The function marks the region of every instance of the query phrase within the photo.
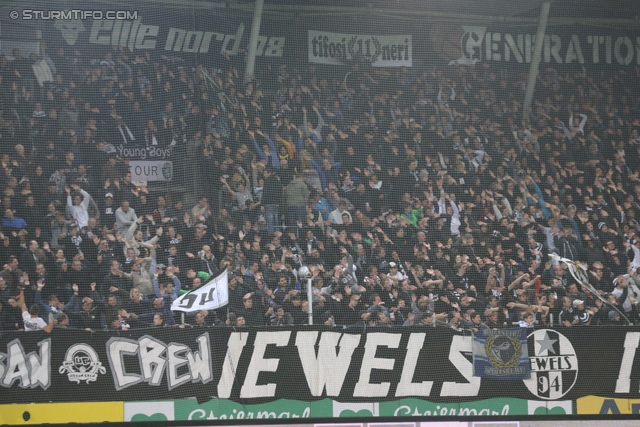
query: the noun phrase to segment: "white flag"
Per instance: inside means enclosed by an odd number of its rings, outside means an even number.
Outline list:
[[[228,272],[225,268],[223,274],[219,275],[200,287],[181,296],[172,303],[171,311],[191,312],[203,310],[212,310],[227,305],[229,300],[228,285]]]

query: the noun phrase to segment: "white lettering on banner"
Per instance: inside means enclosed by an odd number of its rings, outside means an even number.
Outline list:
[[[232,333],[227,343],[228,348],[226,356],[224,360],[221,377],[218,386],[218,398],[229,398],[234,384],[236,373],[242,351],[246,343],[250,333],[244,332],[239,333]]]
[[[393,370],[395,359],[381,358],[375,358],[378,346],[385,346],[389,348],[398,348],[401,338],[400,334],[371,333],[367,335],[364,354],[360,371],[360,376],[353,393],[354,397],[382,397],[387,396],[391,383],[371,384],[370,380],[371,373],[373,369],[388,370]]]
[[[316,331],[299,331],[296,336],[295,342],[310,391],[315,396],[322,396],[325,389],[327,396],[339,396],[350,365],[351,358],[362,337],[366,337],[365,349],[358,382],[354,391],[354,397],[384,397],[388,395],[390,383],[370,384],[372,370],[394,370],[395,359],[376,358],[377,347],[399,348],[401,334],[374,333],[363,335],[344,334],[331,332],[320,333]],[[161,385],[162,379],[167,377],[168,391],[190,382],[205,384],[213,380],[209,333],[197,337],[198,351],[193,351],[185,344],[172,343],[168,345],[154,337],[146,335],[136,340],[114,337],[105,344],[116,391],[121,390],[142,382],[155,386]],[[8,344],[9,360],[6,365],[0,364],[0,376],[3,386],[10,387],[17,379],[23,388],[40,386],[45,389],[49,387],[50,340],[40,341],[40,356],[33,353],[26,355],[17,339]],[[240,398],[267,398],[276,396],[277,383],[258,385],[258,378],[262,372],[277,372],[280,360],[264,357],[268,346],[284,347],[288,345],[291,331],[257,332],[246,376],[240,392]],[[472,377],[472,365],[462,353],[471,353],[471,339],[454,335],[448,359],[466,379],[468,383],[444,382],[440,396],[477,396],[480,388],[480,378]],[[410,334],[400,380],[395,397],[411,396],[429,396],[433,385],[432,381],[413,383],[419,353],[425,342],[425,333]],[[232,333],[227,343],[228,347],[217,389],[219,398],[230,398],[241,357],[250,333]],[[127,372],[125,368],[125,358],[136,358],[140,369],[134,372]],[[5,359],[5,354],[0,353],[0,363]],[[317,341],[318,345],[317,357],[314,349]],[[332,375],[322,374],[331,371]]]
[[[89,39],[89,43],[96,44],[127,47],[130,51],[156,48],[158,42],[157,37],[161,28],[156,25],[143,25],[139,19],[134,21],[118,20],[99,20],[93,21]],[[219,52],[233,56],[238,54],[245,30],[244,24],[240,23],[235,34],[226,34],[208,31],[198,31],[169,27],[163,49],[167,51],[193,53],[208,53],[213,42],[220,45]],[[285,37],[265,36],[259,36],[256,56],[282,57],[285,43]]]
[[[241,389],[240,398],[253,398],[274,397],[277,385],[273,383],[262,385],[257,385],[258,377],[261,372],[275,372],[279,364],[279,359],[270,358],[265,360],[264,354],[268,345],[275,345],[281,347],[287,346],[291,332],[289,331],[280,331],[278,332],[257,332],[255,337],[253,354],[246,374],[245,381]]]
[[[121,390],[141,382],[146,382],[153,386],[159,386],[166,371],[168,391],[188,382],[205,384],[213,380],[213,374],[211,366],[210,340],[209,333],[204,333],[197,338],[198,350],[193,352],[187,345],[173,343],[168,345],[148,335],[143,336],[136,341],[117,337],[112,338],[106,343],[108,357],[116,390]],[[124,357],[137,357],[139,361],[140,373],[126,372],[125,368]],[[182,375],[178,375],[179,369]]]
[[[528,339],[533,339],[534,346],[529,346],[529,361],[531,369],[531,377],[522,381],[530,392],[540,398],[547,400],[555,400],[560,398],[570,391],[577,381],[578,371],[578,362],[577,355],[570,341],[562,334],[553,330],[537,330],[530,334]]]
[[[19,387],[24,388],[32,388],[40,387],[45,390],[51,385],[51,339],[47,339],[43,340],[38,343],[39,353],[33,352],[26,354],[19,339],[15,339],[7,344],[7,354],[0,353],[0,385],[7,388],[12,386],[15,381],[19,382]],[[6,365],[2,363],[6,357]]]
[[[129,170],[132,176],[132,181],[171,181],[173,176],[173,163],[170,161],[129,161]]]
[[[631,65],[635,61],[636,65],[640,65],[640,37],[636,37],[635,44],[630,37],[624,36],[615,37],[611,36],[589,35],[585,38],[575,34],[562,36],[555,34],[546,34],[543,40],[542,62],[550,63],[569,64],[573,63],[580,64],[590,63],[597,64],[603,60],[608,64],[616,63],[620,65]],[[514,35],[509,33],[489,32],[486,27],[478,26],[462,26],[463,33],[460,40],[461,58],[450,61],[450,65],[456,63],[463,65],[470,65],[482,61],[503,61],[508,62],[513,59],[520,63],[530,63],[535,45],[535,35],[529,34],[520,34]],[[582,49],[588,45],[592,45],[590,57],[588,51]],[[601,56],[604,49],[604,58]],[[458,43],[455,39],[452,43]]]
[[[413,378],[418,361],[420,351],[426,338],[426,333],[412,333],[407,344],[406,354],[400,382],[399,383],[396,390],[396,397],[411,396],[429,396],[433,385],[433,381],[424,381],[420,383],[414,383]]]
[[[423,412],[415,405],[413,411],[410,406],[402,405],[397,408],[394,412],[394,416],[456,416],[456,408],[449,408],[445,407],[441,408],[438,405],[434,411],[428,410]],[[500,411],[496,411],[489,408],[484,408],[478,411],[476,408],[472,408],[461,406],[457,415],[469,417],[470,416],[509,415],[510,408],[509,404],[505,404]]]
[[[118,151],[118,155],[123,158],[127,158],[145,160],[148,158],[158,158],[165,159],[171,157],[172,152],[171,148],[143,147],[129,147],[125,145],[119,145],[114,148]]]
[[[192,312],[203,310],[213,310],[227,305],[229,300],[228,281],[228,271],[224,270],[222,274],[210,280],[205,284],[179,297],[172,303],[171,310],[175,311]]]
[[[360,341],[360,336],[356,335],[337,333],[321,333],[316,357],[315,347],[319,331],[299,331],[296,336],[296,345],[308,385],[313,396],[321,396],[325,388],[327,396],[339,396],[350,365],[351,358]],[[322,375],[321,372],[332,372],[332,375]]]
[[[105,374],[106,370],[102,365],[95,350],[87,344],[79,343],[71,346],[67,350],[63,364],[59,367],[58,372],[61,374],[67,374],[69,381],[79,384],[84,380],[87,384],[94,382],[98,379],[98,374]]]
[[[190,412],[186,420],[214,420],[221,419],[219,420],[236,419],[240,420],[245,419],[261,419],[278,418],[282,419],[295,418],[310,418],[311,412],[311,408],[307,406],[299,416],[297,413],[283,412],[276,413],[276,412],[261,411],[255,412],[247,411],[247,412],[240,410],[239,411],[233,410],[233,414],[230,415],[222,413],[219,417],[210,409],[208,416],[204,409],[196,409]]]
[[[624,345],[624,352],[620,366],[619,376],[616,383],[615,393],[629,393],[631,388],[631,376],[634,358],[640,343],[640,332],[627,332],[626,335]]]
[[[155,25],[143,25],[140,20],[133,21],[95,20],[91,29],[89,42],[94,44],[111,45],[118,45],[124,47],[128,47],[130,51],[137,49],[155,49],[157,41],[155,39],[159,31],[160,27]]]
[[[398,348],[402,334],[373,333],[362,335],[343,334],[332,332],[320,333],[319,340],[317,331],[298,331],[295,342],[310,392],[314,396],[321,397],[326,389],[326,396],[338,396],[350,367],[351,358],[362,337],[366,339],[359,378],[353,393],[353,397],[387,397],[391,383],[370,384],[372,370],[394,370],[395,359],[376,358],[377,347]],[[280,359],[265,359],[264,355],[268,345],[287,346],[291,332],[282,332],[257,332],[250,363],[240,394],[240,398],[257,398],[274,397],[278,384],[256,385],[261,372],[276,372]],[[448,360],[466,379],[468,383],[443,382],[441,396],[454,397],[460,396],[469,397],[478,396],[482,378],[473,377],[473,364],[463,355],[472,353],[470,337],[453,336]],[[417,366],[417,361],[425,340],[425,333],[415,333],[410,335],[400,381],[396,390],[396,397],[413,396],[430,396],[434,381],[412,382]],[[235,372],[248,337],[246,333],[232,335],[228,342],[228,348],[218,388],[218,398],[229,398],[235,381]]]
[[[142,376],[150,385],[157,386],[161,383],[165,370],[167,361],[162,355],[166,349],[164,343],[150,336],[145,336],[139,340],[140,346],[140,355]]]
[[[472,337],[468,336],[453,336],[449,352],[449,360],[452,364],[464,377],[469,382],[465,383],[445,382],[444,381],[440,396],[477,396],[480,390],[481,382],[481,377],[473,377],[473,363],[466,358],[463,354],[472,354]]]
[[[379,36],[346,34],[308,30],[308,54],[309,62],[336,65],[343,65],[350,60],[364,60],[369,62],[375,67],[412,67],[412,35],[395,35]]]
[[[107,353],[116,390],[120,390],[136,384],[142,381],[142,376],[138,374],[126,373],[124,366],[124,356],[134,356],[138,354],[139,349],[137,341],[127,339],[111,338],[107,343]]]

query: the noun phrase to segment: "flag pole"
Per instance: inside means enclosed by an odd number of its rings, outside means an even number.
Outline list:
[[[298,274],[299,278],[306,279],[307,285],[308,314],[308,324],[313,326],[313,300],[312,302],[313,296],[313,291],[312,286],[313,276],[311,271],[308,266],[304,265],[298,269]]]

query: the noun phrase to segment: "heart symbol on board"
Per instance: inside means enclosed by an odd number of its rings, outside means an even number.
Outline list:
[[[138,422],[159,421],[168,421],[168,420],[165,414],[160,413],[156,413],[151,415],[139,414],[134,415],[131,419],[131,422]]]
[[[340,413],[340,417],[373,417],[372,411],[368,410],[361,410],[357,411],[349,410],[344,410]]]
[[[551,408],[547,408],[542,406],[537,408],[536,408],[533,415],[552,415],[550,414],[559,415],[565,415],[566,413],[565,409],[559,406],[558,406]]]

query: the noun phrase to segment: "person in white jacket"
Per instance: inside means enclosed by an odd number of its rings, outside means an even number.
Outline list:
[[[91,196],[77,185],[74,184],[70,187],[65,187],[65,191],[67,192],[67,210],[70,216],[75,220],[78,225],[79,229],[87,226],[89,218],[89,207],[91,199]],[[80,195],[76,194],[72,199],[71,192],[71,188],[80,192]]]
[[[640,289],[638,286],[638,274],[635,268],[630,267],[627,274],[619,276],[613,281],[615,287],[611,294],[615,296],[625,313],[631,313],[633,309],[640,301]],[[626,299],[624,297],[626,292]]]
[[[37,55],[32,53],[30,56],[32,63],[32,68],[37,81],[38,85],[42,88],[46,82],[54,82],[53,74],[49,65],[46,61],[38,58]]]
[[[459,227],[461,226],[460,215],[460,209],[454,200],[452,200],[449,194],[442,192],[441,197],[438,202],[439,210],[440,215],[445,214],[451,215],[451,223],[450,228],[452,236],[459,236],[460,234]],[[451,209],[447,209],[445,201],[448,201]]]
[[[133,208],[131,208],[128,200],[123,200],[121,203],[121,207],[116,210],[116,226],[119,232],[123,235],[125,235],[129,229],[130,226],[136,222],[138,218]]]
[[[346,213],[350,220],[352,219],[351,215],[346,209],[346,203],[340,201],[337,209],[333,210],[329,215],[328,221],[329,220],[331,224],[339,225],[343,225],[342,215]]]
[[[144,247],[150,251],[155,261],[155,246],[162,232],[162,228],[158,228],[154,237],[145,242],[143,240],[143,235],[142,231],[137,230],[139,225],[144,221],[144,217],[142,215],[132,223],[124,236],[124,248],[123,246],[124,255],[127,256],[127,251],[129,248],[133,248],[137,257],[140,256],[140,246]],[[133,208],[128,210],[133,211]]]

